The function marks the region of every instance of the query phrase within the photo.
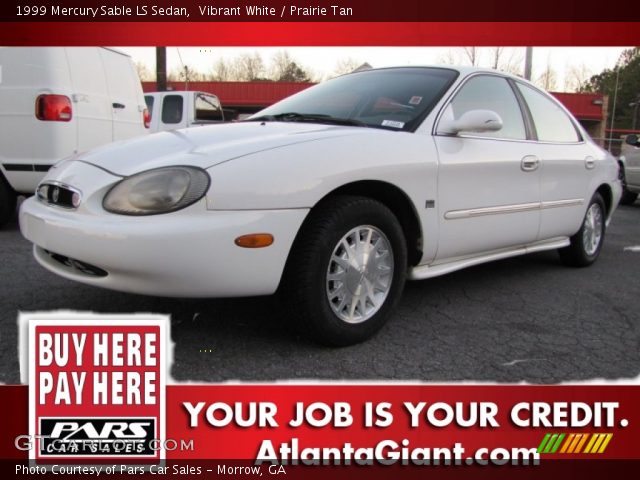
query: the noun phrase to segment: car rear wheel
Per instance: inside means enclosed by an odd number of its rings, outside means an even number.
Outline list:
[[[566,265],[578,267],[584,267],[593,263],[598,257],[603,244],[606,226],[606,211],[604,202],[600,194],[596,193],[592,198],[587,209],[582,225],[579,231],[571,237],[569,246],[559,250],[560,258]]]
[[[393,213],[382,203],[366,197],[341,196],[330,199],[314,208],[298,235],[291,252],[280,293],[287,303],[289,316],[305,335],[318,342],[333,346],[345,346],[361,342],[373,336],[387,321],[402,292],[405,280],[407,264],[407,250],[402,228]]]
[[[15,213],[17,200],[17,196],[13,190],[8,184],[0,173],[0,227],[2,227],[12,219]]]

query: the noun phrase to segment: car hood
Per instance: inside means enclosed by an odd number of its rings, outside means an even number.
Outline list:
[[[76,159],[92,164],[120,176],[126,176],[150,169],[174,165],[188,165],[206,168],[247,155],[300,143],[309,142],[350,135],[360,135],[368,133],[371,129],[357,127],[324,125],[294,122],[242,122],[216,125],[157,133],[147,136],[108,145],[77,156]]]

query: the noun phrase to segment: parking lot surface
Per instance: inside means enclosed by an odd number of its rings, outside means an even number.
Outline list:
[[[631,207],[619,207],[608,230],[600,260],[586,270],[562,267],[555,252],[546,252],[490,263],[429,280],[408,283],[395,316],[372,341],[339,350],[317,346],[291,331],[279,314],[274,298],[195,300],[171,299],[125,294],[84,286],[58,277],[41,268],[32,257],[30,244],[21,237],[16,221],[0,230],[0,306],[0,383],[19,383],[17,344],[17,317],[19,311],[69,310],[108,313],[149,312],[171,314],[171,336],[175,344],[172,376],[176,381],[221,382],[226,381],[331,380],[459,382],[556,382],[598,379],[630,379],[640,375],[640,201]]]

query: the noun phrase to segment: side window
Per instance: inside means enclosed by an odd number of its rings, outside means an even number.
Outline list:
[[[522,94],[527,104],[532,115],[537,134],[538,140],[542,141],[557,142],[579,142],[581,139],[574,125],[569,117],[556,103],[539,92],[523,84],[517,83],[517,87]]]
[[[501,77],[486,75],[480,75],[470,79],[455,96],[448,109],[456,121],[464,113],[471,110],[492,110],[500,116],[503,122],[503,128],[497,131],[478,133],[473,134],[477,136],[522,140],[526,139],[526,130],[521,110],[515,95],[507,80]]]
[[[183,97],[179,95],[166,95],[163,100],[162,111],[162,122],[165,124],[177,124],[182,121],[183,111]]]
[[[197,94],[195,98],[195,121],[223,121],[222,109],[219,100],[215,96],[203,94]]]
[[[147,108],[149,112],[150,117],[152,117],[153,113],[154,99],[154,97],[150,95],[147,95],[143,98],[145,98],[145,101]]]

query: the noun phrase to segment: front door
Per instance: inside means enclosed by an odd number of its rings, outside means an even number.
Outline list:
[[[443,112],[443,117],[448,116],[458,119],[463,113],[473,110],[492,110],[500,116],[503,122],[502,130],[487,133],[464,132],[454,136],[436,133],[435,140],[439,157],[438,190],[438,206],[440,229],[436,261],[443,261],[532,243],[537,239],[540,220],[540,178],[539,161],[532,147],[536,144],[527,140],[529,135],[520,106],[511,83],[503,77],[489,74],[478,74],[466,81]]]

